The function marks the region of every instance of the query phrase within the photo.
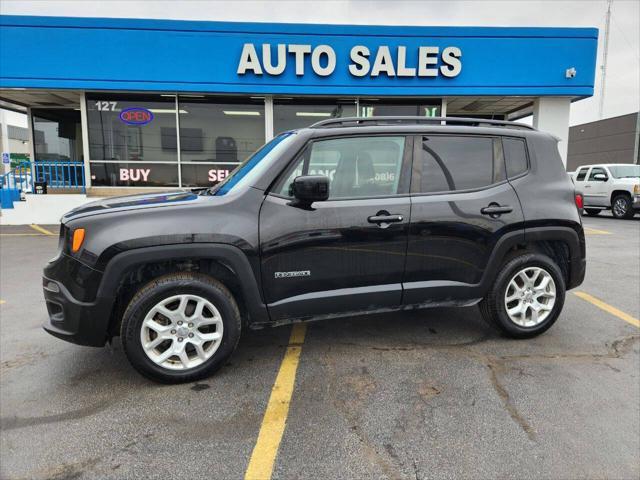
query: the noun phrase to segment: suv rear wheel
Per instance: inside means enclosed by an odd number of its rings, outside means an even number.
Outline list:
[[[517,257],[507,262],[499,272],[493,287],[479,305],[484,320],[508,336],[515,338],[528,338],[539,335],[549,329],[557,319],[563,307],[565,295],[565,284],[563,275],[556,263],[548,256],[536,253],[529,253]]]
[[[196,273],[177,273],[167,275],[152,281],[139,290],[129,304],[124,314],[121,329],[121,335],[124,351],[134,368],[150,379],[166,383],[176,383],[193,381],[210,375],[223,365],[237,345],[241,330],[241,320],[237,305],[233,297],[223,284],[208,276]]]
[[[634,212],[630,195],[623,194],[619,194],[614,197],[612,204],[612,213],[615,218],[622,219],[629,219],[634,216]]]

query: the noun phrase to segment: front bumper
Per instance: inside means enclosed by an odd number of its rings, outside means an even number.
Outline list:
[[[90,346],[104,346],[108,337],[108,330],[113,304],[113,299],[97,297],[95,302],[84,302],[76,300],[69,292],[63,284],[43,276],[43,287],[45,300],[49,317],[48,321],[43,325],[43,329],[52,335],[75,344]]]
[[[640,210],[640,195],[637,195],[633,197],[633,202],[632,206],[634,210]]]

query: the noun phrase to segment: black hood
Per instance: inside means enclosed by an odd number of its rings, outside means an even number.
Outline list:
[[[172,191],[168,192],[164,192],[145,194],[140,194],[117,197],[107,198],[85,204],[66,213],[62,218],[63,222],[82,216],[118,211],[166,206],[197,200],[199,196],[190,191]]]

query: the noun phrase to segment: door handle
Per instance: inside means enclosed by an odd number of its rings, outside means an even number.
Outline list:
[[[382,224],[395,223],[403,221],[403,216],[398,214],[379,214],[381,215],[368,216],[368,222],[371,223]]]
[[[509,206],[501,206],[497,204],[490,204],[490,205],[481,209],[481,214],[488,215],[493,218],[498,218],[500,215],[513,212],[513,208]]]

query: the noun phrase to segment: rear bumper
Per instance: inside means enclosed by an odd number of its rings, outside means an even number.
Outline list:
[[[111,315],[113,300],[109,298],[97,298],[95,302],[82,302],[75,299],[69,292],[62,283],[43,276],[43,288],[49,319],[43,326],[44,330],[56,337],[80,345],[101,347],[105,345],[108,335],[109,320]]]

